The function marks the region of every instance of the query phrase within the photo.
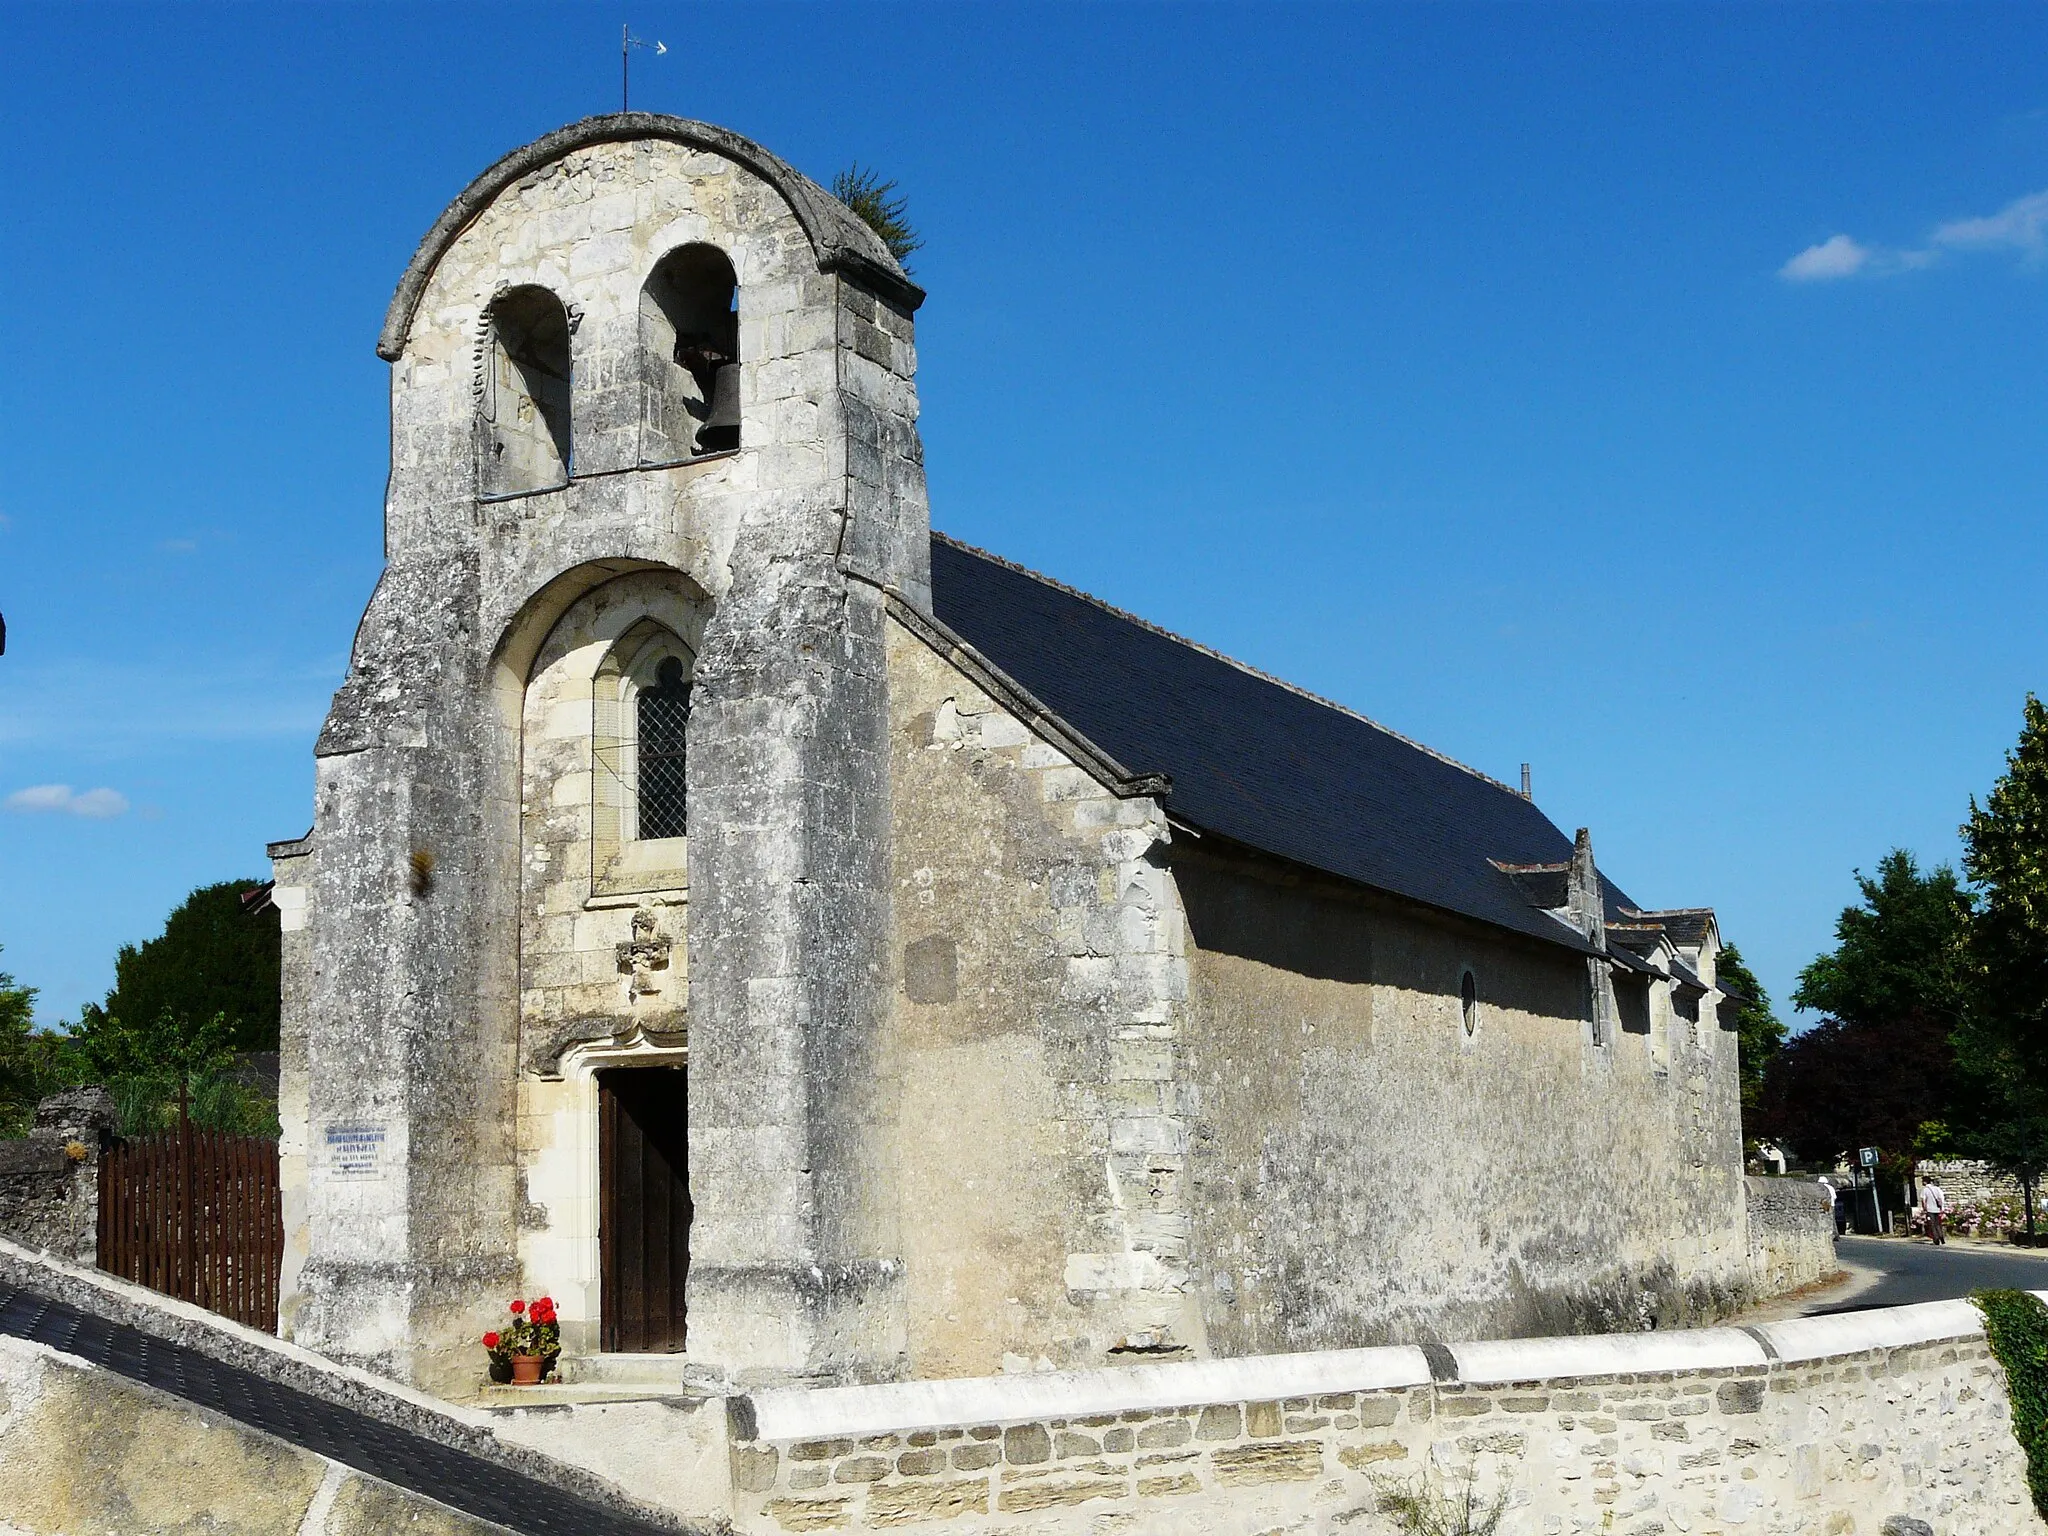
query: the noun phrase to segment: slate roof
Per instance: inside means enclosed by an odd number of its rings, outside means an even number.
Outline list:
[[[1689,908],[1657,911],[1629,911],[1624,914],[1629,920],[1652,923],[1669,935],[1675,944],[1686,946],[1696,946],[1703,942],[1706,933],[1714,918],[1713,910],[1706,908]]]
[[[1175,820],[1310,868],[1541,940],[1590,953],[1580,933],[1532,905],[1511,875],[1496,866],[1568,862],[1573,841],[1517,791],[1366,719],[1023,568],[935,533],[931,547],[934,615],[1055,714],[1135,774],[1165,773],[1173,786],[1164,803]],[[1633,903],[1603,880],[1609,917]]]

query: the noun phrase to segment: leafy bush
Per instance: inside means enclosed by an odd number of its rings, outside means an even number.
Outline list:
[[[2048,1517],[2048,1306],[2028,1292],[2016,1290],[1978,1290],[1971,1297],[1985,1317],[1987,1340],[2006,1373],[2014,1434],[2027,1458],[2027,1480],[2037,1511]]]

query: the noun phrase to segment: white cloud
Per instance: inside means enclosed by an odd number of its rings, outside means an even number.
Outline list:
[[[128,799],[113,789],[102,787],[75,794],[68,785],[52,784],[28,787],[10,794],[3,803],[7,809],[22,812],[47,812],[62,813],[93,819],[109,819],[124,814],[129,808]]]
[[[72,794],[68,785],[42,785],[23,789],[8,796],[5,802],[7,809],[22,811],[62,810],[69,804]]]
[[[2019,197],[1994,214],[1951,221],[1937,227],[1923,248],[1890,248],[1867,245],[1846,234],[1837,234],[1796,254],[1779,269],[1778,276],[1789,282],[1807,283],[1887,276],[1929,268],[1941,260],[1944,252],[2018,252],[2027,264],[2048,260],[2048,190]]]
[[[1779,270],[1779,277],[1791,282],[1812,282],[1831,281],[1855,276],[1869,266],[1873,252],[1846,234],[1837,234],[1823,242],[1809,247],[1788,260]]]
[[[1981,250],[2013,249],[2037,259],[2048,251],[2048,190],[2019,197],[1993,215],[1958,220],[1941,225],[1932,236],[1935,244],[1954,249]]]

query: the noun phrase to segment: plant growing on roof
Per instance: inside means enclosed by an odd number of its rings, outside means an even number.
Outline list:
[[[909,271],[907,257],[925,242],[907,219],[907,198],[898,192],[896,180],[881,180],[878,172],[862,167],[856,162],[834,177],[831,192],[882,239],[892,256]]]

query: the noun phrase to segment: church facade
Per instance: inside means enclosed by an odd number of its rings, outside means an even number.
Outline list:
[[[845,207],[764,149],[710,125],[631,113],[582,121],[500,160],[449,206],[405,271],[378,346],[393,368],[386,564],[318,744],[314,828],[271,849],[284,932],[285,1336],[445,1392],[476,1381],[479,1336],[515,1293],[555,1297],[570,1361],[636,1356],[685,1387],[892,1379],[1686,1322],[1721,1312],[1749,1287],[1734,1036],[1721,1026],[1712,912],[1640,908],[1523,795],[1351,713],[930,529],[918,433],[913,317],[924,295]]]

